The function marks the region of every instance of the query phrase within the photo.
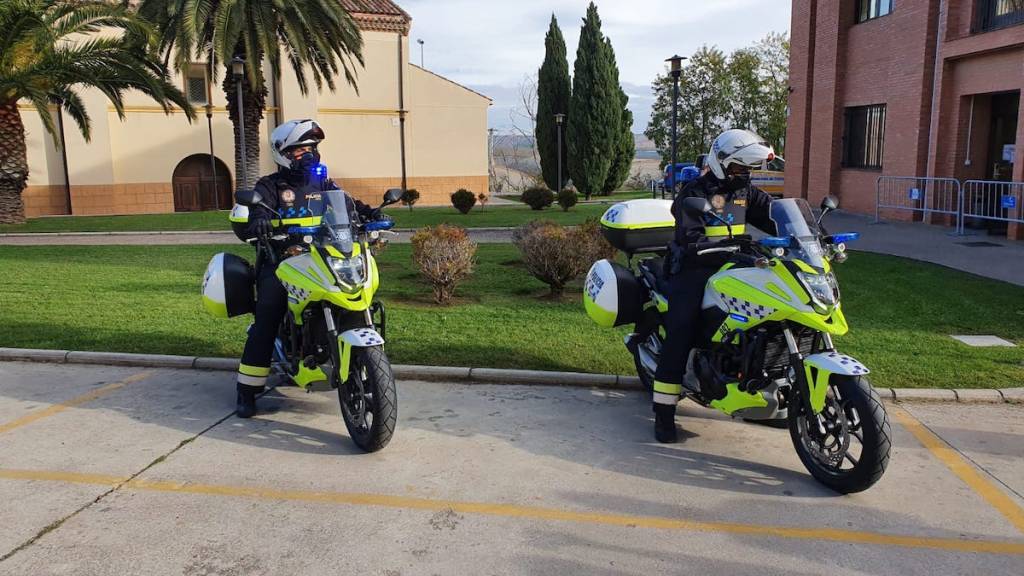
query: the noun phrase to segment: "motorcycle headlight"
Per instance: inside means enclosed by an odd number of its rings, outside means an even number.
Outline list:
[[[327,263],[331,268],[339,282],[343,290],[349,293],[354,293],[360,290],[365,281],[365,263],[362,255],[358,255],[350,258],[327,258]]]
[[[816,311],[823,314],[830,312],[835,307],[838,302],[839,296],[838,285],[834,275],[830,272],[825,274],[817,274],[802,272],[796,274],[807,290],[810,295]]]

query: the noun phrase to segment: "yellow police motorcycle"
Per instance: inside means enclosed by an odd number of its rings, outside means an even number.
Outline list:
[[[343,419],[354,444],[371,453],[386,446],[394,433],[397,416],[397,397],[394,377],[383,347],[386,318],[383,305],[372,301],[380,282],[377,265],[370,248],[393,223],[389,220],[361,223],[351,219],[345,192],[339,190],[323,191],[320,200],[310,200],[308,207],[312,215],[306,226],[288,226],[286,235],[254,240],[260,253],[259,261],[276,265],[276,275],[288,293],[288,310],[280,327],[273,355],[277,367],[290,381],[307,391],[337,390]],[[245,260],[232,254],[217,254],[211,262],[204,281],[204,304],[215,316],[228,317],[251,311],[255,273]],[[272,211],[254,189],[236,192],[236,200],[241,207],[263,206]],[[280,261],[270,241],[282,241],[291,238],[291,247]],[[402,191],[394,188],[386,193],[382,207],[398,202]]]
[[[695,255],[719,254],[728,260],[708,281],[702,305],[703,332],[689,358],[661,358],[668,307],[664,255],[673,234],[674,220],[668,200],[635,200],[612,205],[601,220],[606,239],[629,256],[629,268],[608,260],[597,261],[588,272],[583,297],[587,314],[602,327],[634,324],[634,331],[624,338],[641,381],[650,391],[659,361],[687,362],[687,374],[682,396],[737,418],[786,423],[799,458],[814,478],[840,493],[862,492],[883,476],[890,457],[891,433],[885,408],[867,378],[869,371],[862,363],[837,351],[832,338],[848,332],[832,264],[846,261],[845,243],[857,239],[857,234],[825,235],[804,199],[781,199],[771,203],[770,213],[777,235],[756,240],[748,236],[734,236],[728,223],[718,217],[704,198],[687,198],[683,207],[694,219],[717,220],[730,229],[727,239],[694,245]],[[823,202],[821,217],[838,206],[831,196]]]

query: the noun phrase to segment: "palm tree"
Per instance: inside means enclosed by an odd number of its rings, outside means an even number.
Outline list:
[[[263,60],[269,61],[271,74],[276,77],[280,72],[282,51],[294,70],[301,93],[308,94],[307,70],[311,73],[318,90],[326,86],[332,91],[336,89],[335,78],[342,73],[348,84],[356,88],[356,65],[362,67],[362,36],[355,22],[339,0],[141,0],[138,9],[140,16],[154,23],[160,32],[160,52],[180,70],[196,58],[222,63],[226,71],[223,86],[235,135],[235,175],[242,175],[236,82],[230,73],[232,60],[238,57],[245,59],[245,81],[241,83],[244,112],[244,132],[246,144],[246,181],[253,184],[258,176],[259,154],[259,127],[266,103],[267,87],[263,69]]]
[[[110,100],[120,118],[124,117],[123,94],[129,90],[137,90],[151,97],[169,113],[173,104],[185,110],[190,120],[195,116],[183,93],[171,84],[166,68],[146,46],[147,40],[155,37],[151,29],[121,6],[99,1],[37,0],[3,0],[0,4],[0,134],[0,223],[24,223],[24,207],[21,196],[28,177],[27,152],[24,126],[18,107],[19,100],[27,100],[39,114],[47,133],[57,136],[51,105],[70,115],[87,141],[90,137],[90,119],[79,91],[86,88],[97,88]]]

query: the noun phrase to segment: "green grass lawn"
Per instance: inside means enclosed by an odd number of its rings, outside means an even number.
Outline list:
[[[580,204],[566,212],[556,205],[543,211],[535,211],[524,205],[476,207],[466,216],[451,207],[416,207],[412,210],[398,206],[390,207],[386,212],[393,217],[400,228],[416,228],[444,223],[449,223],[468,228],[491,227],[513,227],[537,218],[549,219],[567,225],[578,224],[590,218],[600,218],[609,205],[627,198],[615,196],[613,200],[605,200],[603,204]],[[35,218],[22,225],[0,225],[0,233],[105,232],[174,231],[230,231],[226,212],[219,211],[119,216],[88,216]]]
[[[0,285],[0,346],[162,353],[211,356],[238,356],[242,349],[248,317],[220,321],[207,316],[200,303],[199,285],[208,260],[219,249],[249,255],[245,245],[184,247],[154,246],[0,247],[0,269],[6,271]],[[542,297],[547,287],[524,272],[515,249],[508,245],[481,245],[476,274],[457,291],[457,304],[443,309],[432,305],[428,288],[411,268],[409,246],[392,245],[380,257],[383,282],[379,296],[389,307],[389,354],[396,363],[500,367],[628,374],[634,369],[620,338],[625,330],[600,330],[583,312],[576,283],[564,301],[554,302]],[[948,338],[949,333],[995,334],[1024,346],[1024,289],[927,264],[885,256],[857,253],[839,270],[851,334],[838,340],[839,347],[871,366],[875,385],[902,387],[1007,387],[1024,385],[1024,348],[969,348]]]

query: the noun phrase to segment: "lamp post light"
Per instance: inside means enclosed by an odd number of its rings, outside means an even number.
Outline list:
[[[558,189],[555,193],[560,193],[563,188],[562,169],[562,132],[564,121],[567,116],[563,113],[555,113],[555,117],[557,129],[557,156],[558,160],[557,165],[557,181]]]
[[[237,103],[237,122],[239,137],[241,160],[241,168],[242,174],[240,180],[242,184],[241,189],[248,189],[247,172],[247,157],[245,136],[244,115],[244,108],[242,90],[242,83],[245,71],[245,60],[240,56],[235,56],[232,60],[232,72],[235,78],[236,83]]]
[[[419,44],[421,53],[421,68],[424,68],[424,47],[425,41],[422,39],[417,39],[417,43]]]
[[[688,58],[677,55],[674,55],[665,61],[670,63],[670,70],[673,81],[672,120],[671,145],[671,156],[670,179],[671,193],[674,197],[676,190],[677,140],[678,99],[679,95],[679,79],[681,75],[681,69],[682,61]]]

